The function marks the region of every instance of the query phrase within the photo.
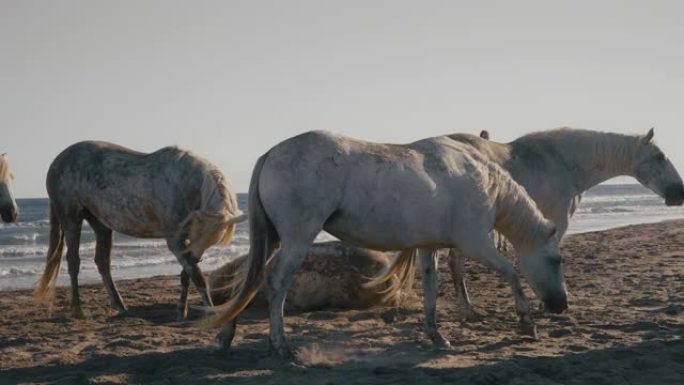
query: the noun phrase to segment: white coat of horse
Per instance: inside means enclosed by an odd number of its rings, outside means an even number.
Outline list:
[[[667,206],[680,205],[684,202],[684,188],[681,177],[671,162],[657,145],[653,142],[654,130],[650,129],[645,135],[631,135],[567,128],[561,128],[528,134],[508,143],[500,143],[468,134],[454,134],[448,136],[451,140],[471,146],[482,154],[487,159],[507,170],[516,182],[523,186],[545,217],[557,225],[557,237],[560,242],[567,230],[569,221],[579,204],[583,193],[590,188],[613,177],[622,176],[631,176],[665,200]],[[464,278],[464,261],[469,252],[454,247],[450,251],[449,264],[457,294],[457,301],[468,317],[480,317],[474,310],[467,291]],[[388,272],[406,277],[400,269],[411,269],[410,253],[403,253]],[[379,276],[373,282],[383,282]],[[394,286],[399,288],[404,284],[400,282]]]
[[[434,251],[439,248],[458,247],[499,272],[511,286],[515,297],[516,310],[523,324],[532,325],[529,305],[523,294],[516,270],[506,258],[499,254],[489,235],[493,227],[499,230],[520,250],[521,269],[536,293],[551,309],[565,309],[567,302],[562,267],[554,225],[544,217],[523,189],[499,166],[488,160],[470,146],[445,137],[431,138],[404,145],[370,143],[326,132],[317,131],[303,134],[281,142],[259,158],[253,172],[249,193],[250,247],[247,271],[239,295],[218,310],[222,313],[210,321],[213,326],[224,326],[218,336],[223,347],[229,346],[235,332],[236,318],[258,291],[267,275],[269,284],[270,346],[280,356],[290,356],[283,330],[283,304],[292,278],[304,259],[313,240],[322,229],[348,243],[377,250],[400,250],[420,248],[425,296],[425,332],[437,346],[449,346],[448,341],[438,332],[436,322],[437,262]],[[274,258],[272,270],[267,274],[265,268],[270,257]]]

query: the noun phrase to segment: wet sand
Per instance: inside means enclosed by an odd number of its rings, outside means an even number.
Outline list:
[[[422,302],[416,299],[397,311],[385,307],[361,310],[327,310],[286,315],[286,332],[305,369],[286,365],[268,355],[267,326],[264,309],[250,309],[242,316],[233,349],[227,353],[216,353],[213,338],[215,331],[202,329],[194,322],[176,322],[174,311],[179,289],[177,277],[158,277],[119,281],[119,288],[130,311],[129,317],[112,317],[103,285],[82,286],[82,298],[90,318],[83,320],[71,319],[67,310],[67,290],[61,287],[53,315],[32,305],[32,291],[25,290],[0,292],[0,384],[339,384],[438,384],[684,384],[684,221],[679,220],[568,236],[561,247],[567,262],[566,277],[570,294],[570,309],[562,315],[535,313],[539,336],[538,341],[516,335],[516,322],[510,290],[500,278],[474,263],[468,263],[468,282],[474,304],[487,315],[482,321],[464,322],[454,304],[454,290],[442,257],[438,319],[442,331],[454,347],[450,350],[434,350],[422,334]],[[200,305],[196,295],[191,303]]]

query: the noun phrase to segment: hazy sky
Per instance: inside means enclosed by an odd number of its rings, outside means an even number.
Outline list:
[[[565,125],[637,134],[655,125],[657,141],[679,169],[684,170],[684,21],[684,1],[351,1],[54,1],[0,0],[0,151],[7,151],[16,176],[15,193],[18,197],[45,197],[44,176],[51,160],[69,144],[86,139],[108,140],[146,152],[172,143],[192,150],[219,165],[240,193],[246,191],[255,159],[282,139],[310,129],[328,129],[364,139],[388,142],[405,142],[445,133],[490,131],[494,139],[510,140],[526,132]]]

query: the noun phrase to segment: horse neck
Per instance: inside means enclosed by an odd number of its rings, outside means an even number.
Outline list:
[[[524,189],[518,184],[503,170],[494,169],[492,173],[497,181],[489,189],[494,192],[494,201],[496,209],[496,216],[494,228],[508,238],[517,250],[524,253],[532,250],[545,244],[551,231],[552,224],[546,219]]]
[[[620,134],[598,132],[582,130],[566,130],[555,136],[550,134],[545,144],[554,149],[560,156],[571,173],[578,191],[582,192],[602,182],[617,176],[627,175],[633,177],[633,162],[638,146],[638,137]]]

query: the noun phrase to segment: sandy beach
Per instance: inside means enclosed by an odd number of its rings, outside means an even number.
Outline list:
[[[454,290],[442,257],[438,319],[442,331],[454,347],[450,350],[434,350],[422,334],[422,296],[399,309],[329,310],[286,315],[286,332],[305,369],[289,366],[269,356],[267,340],[268,325],[263,309],[249,309],[240,319],[238,332],[231,352],[216,352],[213,338],[216,331],[203,329],[193,322],[176,322],[174,310],[179,288],[177,277],[156,277],[120,281],[118,285],[131,314],[121,319],[112,316],[102,284],[82,286],[82,297],[90,317],[84,320],[71,319],[67,309],[67,288],[60,288],[54,314],[33,306],[31,290],[0,292],[0,384],[379,384],[383,383],[432,384],[684,384],[684,221],[679,220],[566,236],[561,250],[567,261],[566,277],[570,296],[570,309],[562,315],[535,313],[539,336],[538,340],[517,336],[512,297],[506,283],[477,264],[468,262],[468,282],[474,304],[487,315],[482,321],[464,322],[454,304]],[[191,303],[201,304],[195,296]]]

